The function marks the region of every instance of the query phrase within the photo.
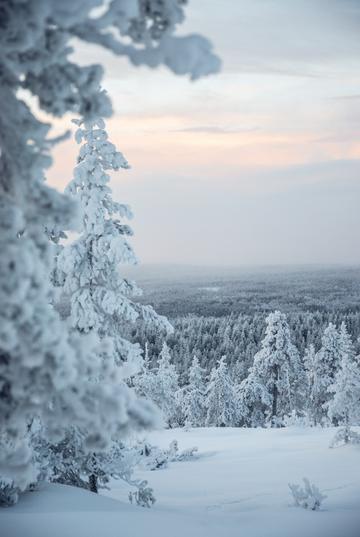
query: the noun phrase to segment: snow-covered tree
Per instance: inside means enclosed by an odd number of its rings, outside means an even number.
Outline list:
[[[41,430],[41,424],[37,423],[31,430],[31,436],[35,454],[35,462],[40,471],[42,478],[52,482],[75,486],[93,491],[93,484],[88,476],[96,476],[96,486],[100,488],[106,488],[110,478],[121,479],[130,486],[138,489],[138,493],[143,495],[148,494],[153,498],[152,491],[147,485],[147,481],[138,480],[133,478],[133,471],[139,464],[142,458],[137,447],[118,441],[112,441],[105,450],[95,455],[87,450],[84,441],[84,435],[78,427],[69,427],[64,437],[57,443],[50,443]]]
[[[272,426],[279,426],[283,421],[284,416],[288,415],[294,410],[302,410],[306,380],[297,350],[291,341],[289,328],[286,316],[279,311],[275,311],[268,316],[266,320],[267,325],[265,336],[261,344],[261,348],[254,358],[254,362],[249,374],[252,378],[242,387],[248,401],[257,400],[263,404],[268,403],[266,414],[268,420]],[[256,392],[251,396],[252,388]]]
[[[339,333],[340,360],[340,364],[343,357],[348,356],[351,360],[355,358],[355,351],[353,342],[351,337],[346,326],[346,323],[343,321],[340,326]]]
[[[140,292],[135,283],[122,276],[120,268],[121,264],[136,264],[136,258],[128,239],[133,233],[126,220],[133,218],[128,206],[113,200],[109,185],[110,177],[109,172],[129,167],[123,156],[108,139],[103,120],[99,118],[85,123],[76,122],[80,125],[76,133],[77,143],[83,143],[80,150],[79,161],[67,190],[70,195],[80,202],[82,220],[80,237],[69,245],[63,248],[58,258],[57,268],[62,280],[63,295],[70,301],[70,320],[73,328],[82,333],[96,332],[100,338],[110,344],[103,353],[115,365],[126,367],[126,378],[138,371],[142,352],[140,346],[129,342],[123,335],[124,326],[128,323],[134,323],[140,316],[146,324],[154,324],[165,329],[171,329],[165,318],[158,316],[150,306],[143,306],[133,300]]]
[[[109,377],[96,361],[89,361],[88,337],[68,336],[66,328],[50,305],[51,299],[49,279],[53,254],[43,228],[68,229],[76,214],[76,208],[68,199],[46,185],[43,172],[51,164],[50,151],[52,143],[48,138],[50,125],[42,122],[36,117],[24,100],[26,93],[36,98],[39,106],[50,117],[73,112],[87,118],[111,113],[109,99],[98,91],[103,69],[98,65],[80,66],[69,59],[74,39],[99,45],[127,58],[135,65],[143,64],[155,67],[164,64],[177,74],[189,74],[193,79],[219,69],[219,60],[212,54],[210,42],[197,35],[174,37],[174,31],[184,18],[182,0],[165,0],[160,3],[156,0],[61,0],[3,1],[1,7],[0,63],[0,198],[0,437],[4,447],[0,451],[0,473],[4,478],[16,480],[19,491],[23,490],[32,478],[31,465],[32,458],[25,439],[28,423],[34,416],[39,416],[55,437],[69,422],[91,427],[93,444],[102,444],[114,428],[117,418],[128,416],[129,400],[116,390],[117,380]],[[83,382],[83,378],[101,374],[107,381],[97,385]]]
[[[266,424],[267,412],[271,405],[271,396],[264,382],[258,376],[255,369],[251,368],[248,375],[240,384],[237,389],[238,411],[238,418],[240,426],[255,427],[263,426]]]
[[[325,409],[327,409],[330,420],[337,425],[342,425],[344,429],[344,442],[348,443],[351,437],[350,430],[350,426],[360,424],[360,366],[358,361],[354,356],[352,343],[346,328],[345,324],[342,324],[340,331],[340,337],[341,357],[340,366],[335,375],[334,381],[327,389],[332,397],[325,405]]]
[[[164,341],[158,360],[157,367],[154,371],[148,385],[150,391],[144,395],[152,400],[161,411],[164,419],[170,427],[178,425],[178,416],[179,406],[178,393],[179,391],[178,376],[175,366],[171,362],[171,358],[169,348],[166,342]]]
[[[113,200],[109,185],[110,177],[109,172],[129,167],[123,156],[108,139],[103,119],[98,119],[84,122],[76,121],[79,127],[76,133],[77,142],[82,144],[74,176],[67,189],[70,195],[80,203],[81,219],[80,236],[73,242],[63,247],[57,259],[57,271],[62,290],[61,302],[69,301],[69,319],[72,329],[80,333],[94,333],[101,343],[102,349],[100,356],[109,371],[119,372],[124,380],[119,382],[118,389],[126,392],[130,390],[124,381],[139,370],[142,358],[140,345],[129,342],[124,335],[125,325],[133,323],[140,317],[147,324],[153,324],[159,329],[172,331],[167,319],[156,315],[152,307],[139,305],[132,299],[140,292],[135,284],[121,276],[121,265],[126,263],[135,264],[136,260],[133,250],[127,239],[132,233],[131,228],[123,221],[132,217],[130,208]],[[104,462],[108,465],[108,457],[103,453],[95,453],[90,456],[85,456],[86,463],[83,468],[93,468],[94,472],[89,475],[92,491],[97,492],[97,480],[107,472],[102,466]],[[151,409],[146,401],[139,401],[139,412],[143,404],[151,425]],[[79,440],[84,434],[82,430],[68,436],[68,443],[73,439],[79,444]],[[133,427],[137,427],[138,416],[134,416]],[[102,383],[102,378],[93,380]]]
[[[213,368],[211,374],[209,383],[207,388],[206,403],[207,412],[206,421],[207,426],[225,427],[226,426],[235,426],[237,423],[238,410],[235,389],[228,370],[225,355],[218,362],[218,366]]]
[[[205,425],[206,413],[205,397],[206,395],[206,386],[204,380],[204,370],[200,365],[198,358],[194,356],[189,373],[189,384],[184,388],[183,402],[186,425],[193,427],[200,427]]]
[[[304,358],[304,365],[306,373],[307,381],[306,408],[306,410],[310,423],[316,424],[318,413],[319,412],[318,405],[319,393],[320,387],[318,375],[318,371],[317,362],[318,356],[316,352],[313,344],[310,344],[308,348],[306,348]]]
[[[154,371],[151,367],[151,365],[147,341],[145,344],[144,358],[142,362],[140,370],[137,374],[132,377],[132,384],[139,396],[146,397],[151,399],[154,388],[155,376]]]
[[[311,397],[313,410],[313,418],[314,424],[323,424],[328,420],[326,406],[332,396],[328,389],[333,383],[337,372],[340,366],[342,353],[346,352],[348,341],[346,337],[341,338],[334,324],[330,323],[324,332],[322,339],[322,345],[315,357],[313,368],[313,374],[314,380]]]

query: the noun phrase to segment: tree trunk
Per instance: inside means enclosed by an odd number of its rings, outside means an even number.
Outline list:
[[[91,474],[89,477],[89,489],[91,492],[98,493],[97,477],[95,474]]]
[[[345,424],[344,439],[345,444],[348,444],[350,440],[350,433],[349,420],[347,416],[346,416],[345,420]]]
[[[277,418],[278,394],[278,389],[277,384],[279,372],[279,370],[278,365],[274,366],[274,379],[272,391],[272,414],[271,425],[272,427],[276,427],[279,425],[275,422],[275,418]]]

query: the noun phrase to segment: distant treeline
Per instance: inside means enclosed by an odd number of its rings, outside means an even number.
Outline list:
[[[180,375],[180,383],[186,383],[189,369],[194,355],[198,357],[200,363],[208,375],[222,355],[226,356],[229,369],[235,373],[238,379],[246,378],[249,368],[252,364],[254,356],[260,349],[260,344],[265,334],[265,320],[268,312],[249,314],[232,314],[220,317],[189,315],[177,317],[170,320],[174,328],[174,333],[166,338],[170,350],[172,359]],[[344,321],[355,345],[356,354],[360,354],[360,312],[328,311],[317,311],[313,312],[293,313],[287,315],[292,340],[303,358],[306,349],[312,343],[317,351],[321,346],[321,338],[326,327],[331,323],[338,326]],[[132,340],[138,342],[144,348],[147,341],[150,361],[155,362],[161,350],[165,336],[157,332],[152,332],[146,327],[139,325],[131,330]]]

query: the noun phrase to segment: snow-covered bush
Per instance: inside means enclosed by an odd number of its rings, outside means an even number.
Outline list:
[[[18,488],[11,479],[5,479],[0,480],[0,506],[10,506],[18,502],[18,498],[19,492],[20,492]]]
[[[129,492],[129,495],[128,495],[130,503],[135,503],[140,506],[149,508],[157,501],[153,493],[153,489],[147,485],[147,481],[142,481],[138,486],[137,490]]]
[[[360,444],[360,434],[352,430],[349,426],[345,426],[338,429],[335,435],[330,444],[330,448],[334,448],[341,445],[352,444]]]
[[[306,414],[300,414],[295,411],[297,410],[293,410],[290,415],[286,416],[284,416],[283,423],[284,427],[308,427],[312,425],[311,420],[310,420],[308,415]]]
[[[301,507],[305,509],[310,509],[314,511],[319,510],[323,501],[327,496],[322,493],[316,485],[310,483],[309,479],[303,477],[304,487],[301,487],[301,485],[288,483],[289,488],[293,498],[295,506]]]
[[[194,447],[185,450],[179,451],[179,449],[177,440],[173,440],[170,444],[168,449],[162,449],[157,446],[154,446],[146,442],[141,443],[137,448],[137,450],[140,455],[139,464],[142,468],[150,470],[156,470],[166,468],[170,462],[181,462],[190,460],[194,460],[197,456],[198,448]]]

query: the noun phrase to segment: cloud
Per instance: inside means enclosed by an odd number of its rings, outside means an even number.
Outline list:
[[[214,134],[233,134],[240,133],[255,132],[260,130],[259,127],[223,127],[215,125],[200,125],[196,126],[192,126],[174,129],[169,132],[186,133],[191,133]]]
[[[230,176],[226,168],[216,182],[194,175],[192,170],[182,170],[170,175],[165,173],[153,175],[149,172],[138,180],[114,187],[117,194],[129,201],[135,212],[134,225],[136,250],[143,262],[162,262],[234,265],[244,263],[264,264],[273,263],[355,263],[360,261],[358,230],[360,225],[360,212],[358,212],[360,161],[319,162],[307,165],[249,171],[244,170]]]
[[[92,63],[95,57],[106,64],[105,85],[114,101],[115,117],[108,123],[110,136],[129,159],[133,170],[119,174],[112,183],[117,196],[134,207],[137,252],[142,260],[195,263],[255,263],[360,261],[358,200],[360,195],[360,144],[358,133],[360,117],[360,0],[193,0],[187,9],[187,23],[180,32],[201,32],[212,40],[224,63],[224,70],[219,76],[206,78],[194,84],[163,69],[135,69],[126,62],[94,47],[84,46],[79,52],[85,63]],[[63,185],[70,177],[77,150],[70,143],[54,150],[60,167],[51,171],[54,184]]]
[[[360,94],[351,94],[349,95],[342,95],[334,96],[333,98],[334,100],[347,101],[359,101],[360,99]]]

